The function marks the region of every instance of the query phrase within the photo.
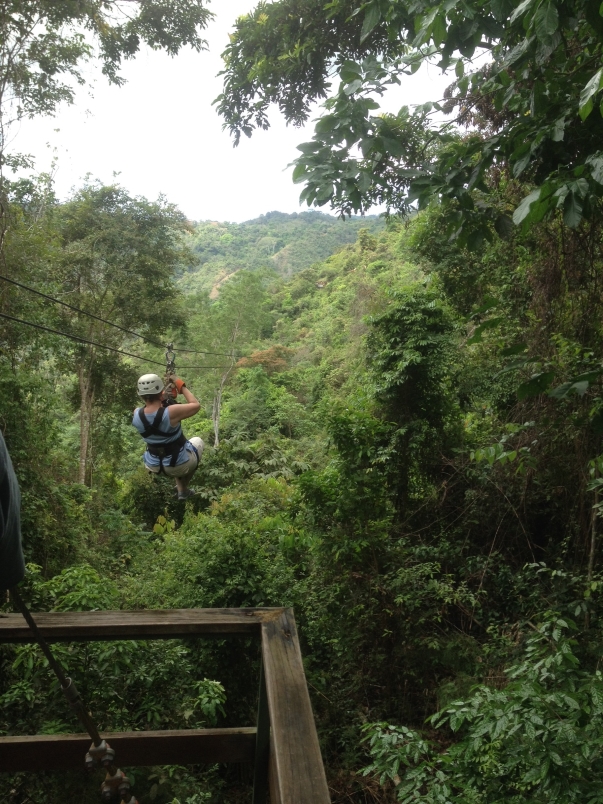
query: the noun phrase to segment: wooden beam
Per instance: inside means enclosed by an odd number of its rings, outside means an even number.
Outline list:
[[[269,780],[270,804],[282,804],[282,800],[280,796],[280,787],[278,783],[278,776],[275,759],[274,740],[271,733],[270,744]]]
[[[270,781],[271,801],[280,804],[328,804],[330,799],[309,697],[306,684],[294,617],[291,609],[283,609],[278,616],[262,624],[262,649],[271,728],[271,755]]]
[[[260,664],[260,679],[258,701],[257,726],[254,778],[252,804],[267,804],[270,751],[270,722],[263,664]]]
[[[33,612],[34,618],[43,636],[49,641],[90,641],[132,639],[166,639],[187,637],[259,634],[261,623],[280,614],[281,609],[264,608],[246,609],[197,609],[75,612]],[[24,643],[33,641],[31,632],[21,614],[0,615],[0,643]]]
[[[101,734],[116,751],[116,764],[122,768],[126,767],[171,764],[198,764],[236,762],[253,762],[255,753],[256,728],[229,728],[225,729],[183,730],[106,733]],[[84,769],[84,758],[91,745],[90,737],[86,734],[71,734],[67,735],[48,735],[0,737],[0,772]]]

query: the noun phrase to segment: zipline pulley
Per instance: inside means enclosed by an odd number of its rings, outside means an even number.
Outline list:
[[[176,387],[172,379],[176,375],[175,359],[175,355],[173,343],[168,343],[166,346],[166,371],[164,379],[164,398],[171,404],[170,400],[175,400],[176,394]]]

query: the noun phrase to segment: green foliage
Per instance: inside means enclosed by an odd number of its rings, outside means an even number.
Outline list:
[[[225,714],[226,692],[220,682],[198,676],[203,671],[190,646],[176,642],[122,641],[52,646],[55,657],[76,682],[101,731],[190,727],[214,727]],[[0,732],[53,734],[78,731],[78,722],[67,708],[59,685],[38,646],[31,644],[3,650],[4,673],[0,694],[3,715],[0,724]],[[85,565],[71,567],[45,583],[39,576],[39,568],[30,565],[26,593],[36,606],[60,611],[91,610],[117,607],[121,601],[117,584],[99,576],[92,567]]]
[[[177,512],[177,502],[173,497],[174,484],[166,477],[156,476],[147,471],[143,466],[137,465],[136,469],[130,472],[121,489],[120,501],[124,511],[136,521],[144,525],[145,531],[153,531],[159,516],[163,516],[166,522],[168,517],[175,517],[181,519]]]
[[[273,428],[290,438],[305,433],[310,425],[306,409],[288,389],[270,380],[263,368],[243,368],[237,373],[236,384],[225,402],[223,425],[225,434],[232,437],[244,435],[248,438],[255,439],[261,433]]]
[[[62,248],[60,274],[57,278],[62,294],[68,294],[75,307],[109,319],[127,329],[142,330],[142,334],[152,337],[166,327],[181,323],[181,314],[176,303],[179,295],[173,285],[173,272],[183,264],[192,260],[192,255],[182,242],[182,235],[189,228],[185,218],[175,206],[164,201],[154,203],[142,198],[133,198],[120,186],[105,186],[95,183],[82,188],[66,203],[55,209],[56,223]],[[121,345],[124,337],[99,322],[72,312],[66,313],[63,307],[61,315],[74,333],[92,339],[100,337],[109,346],[116,340]],[[158,308],[162,309],[161,316],[157,316]]]
[[[82,66],[94,53],[101,63],[103,72],[112,83],[123,84],[119,71],[122,60],[134,57],[143,44],[176,55],[184,45],[200,50],[204,43],[199,34],[211,16],[199,0],[186,0],[178,3],[148,2],[126,15],[114,14],[113,3],[96,0],[86,0],[76,3],[56,3],[51,0],[10,0],[4,6],[0,55],[0,115],[6,123],[23,117],[54,113],[61,102],[73,103],[75,83],[83,84],[85,80]]]
[[[274,605],[279,595],[284,593],[289,570],[275,549],[274,536],[280,534],[279,515],[286,508],[291,492],[284,480],[269,478],[255,479],[223,495],[213,503],[209,511],[187,516],[179,531],[163,533],[163,538],[152,543],[154,559],[145,554],[140,557],[145,563],[144,574],[133,580],[133,587],[129,594],[138,602],[145,600],[149,603],[159,595],[172,607],[232,607]],[[148,575],[146,564],[151,559],[154,570]]]
[[[458,412],[450,387],[454,376],[456,357],[451,318],[434,292],[419,288],[395,292],[386,311],[372,319],[372,329],[367,340],[367,356],[375,384],[375,398],[383,407],[384,415],[397,426],[392,429],[390,449],[393,466],[389,474],[395,478],[397,508],[404,506],[412,482],[416,493],[425,493],[422,485],[433,471],[430,457],[453,436],[458,428]],[[383,461],[382,474],[388,475],[387,461]]]
[[[447,381],[454,366],[454,352],[451,341],[453,326],[437,295],[421,289],[394,292],[387,311],[372,319],[373,328],[368,340],[368,358],[375,377],[377,398],[382,401],[399,423],[420,418],[426,419],[434,426],[441,427],[445,414],[442,406],[445,402]]]
[[[496,232],[506,237],[514,222],[525,229],[558,209],[568,227],[574,227],[597,211],[601,196],[601,116],[599,106],[603,81],[600,61],[603,27],[598,7],[588,2],[467,3],[462,8],[439,2],[367,2],[351,13],[343,1],[306,0],[301,4],[283,0],[266,6],[262,4],[239,21],[225,53],[225,81],[218,108],[235,138],[269,126],[266,112],[270,103],[277,103],[286,120],[298,124],[307,119],[312,102],[325,97],[334,75],[340,81],[317,123],[312,142],[301,144],[293,179],[306,183],[301,198],[320,205],[328,202],[341,213],[364,210],[383,202],[396,211],[415,201],[423,208],[434,196],[446,203],[448,230],[474,248]],[[435,63],[443,70],[454,70],[447,103],[428,102],[411,113],[404,106],[397,115],[381,115],[375,98],[426,63]],[[502,211],[489,197],[492,173],[502,165],[515,178],[537,187]],[[471,129],[466,137],[454,134],[449,123],[430,123],[431,111],[457,111],[456,123]],[[487,51],[482,66],[474,67],[475,57]]]
[[[380,723],[366,726],[372,762],[363,772],[380,774],[382,784],[387,778],[395,782],[397,801],[412,802],[420,798],[428,802],[473,801],[477,802],[538,801],[549,802],[600,801],[600,756],[603,737],[603,679],[599,671],[591,672],[583,670],[575,653],[576,642],[567,633],[575,629],[572,623],[552,615],[526,639],[521,662],[509,668],[497,686],[477,686],[469,699],[456,702],[430,719],[437,729],[449,728],[456,738],[452,745],[446,749],[407,728]]]
[[[210,222],[201,222],[196,225],[192,241],[192,247],[199,260],[200,267],[191,266],[179,279],[179,286],[187,292],[210,291],[214,294],[227,283],[234,273],[243,269],[254,270],[268,269],[283,277],[289,277],[315,263],[325,259],[341,247],[354,242],[361,227],[369,226],[372,231],[380,231],[383,227],[382,221],[374,215],[345,221],[313,211],[288,214],[272,212],[241,224]]]
[[[388,503],[387,470],[390,457],[389,450],[392,428],[365,411],[345,409],[331,412],[326,422],[327,430],[338,455],[320,472],[307,472],[300,477],[298,485],[305,515],[316,529],[329,535],[327,544],[338,559],[350,552],[358,561],[384,526],[377,526],[378,520],[387,520],[392,511]]]
[[[383,231],[361,230],[357,242],[285,279],[265,270],[239,271],[211,297],[206,293],[184,295],[182,307],[190,347],[224,354],[194,357],[207,368],[184,375],[204,407],[184,428],[207,443],[192,484],[198,494],[185,505],[173,497],[173,480],[149,475],[139,463],[143,445],[129,423],[131,365],[125,360],[111,376],[122,389],[98,385],[94,408],[90,487],[74,484],[78,447],[77,392],[69,349],[60,339],[6,324],[0,332],[0,380],[3,397],[2,424],[23,486],[26,549],[42,570],[29,576],[24,592],[34,609],[200,607],[291,605],[295,608],[310,691],[333,796],[358,803],[427,797],[451,800],[559,800],[588,795],[588,763],[598,772],[597,668],[601,635],[600,506],[602,444],[596,424],[601,410],[600,226],[595,222],[572,234],[555,220],[472,251],[444,236],[445,211],[433,204],[405,224],[391,219]],[[57,651],[105,728],[189,727],[216,722],[237,727],[255,723],[259,662],[258,643],[245,640],[57,646]],[[58,227],[65,209],[41,186],[15,188],[15,226],[5,236],[12,274],[54,294],[68,265],[81,266],[77,242],[67,254]],[[76,728],[36,648],[0,650],[3,732],[63,732]],[[245,778],[225,769],[165,768],[136,772],[136,796],[165,803],[197,795],[234,803],[250,793]],[[21,799],[55,800],[61,776],[10,778]],[[523,191],[503,178],[490,199],[501,210]],[[363,777],[369,747],[361,738],[366,723],[403,724],[373,727],[373,771]],[[58,315],[51,306],[30,304],[34,321],[51,324]],[[2,298],[9,308],[25,313],[26,297],[12,289]],[[98,793],[74,780],[65,788],[86,802]],[[34,217],[44,204],[53,214]],[[167,292],[180,293],[167,276]],[[199,277],[213,281],[210,266]]]

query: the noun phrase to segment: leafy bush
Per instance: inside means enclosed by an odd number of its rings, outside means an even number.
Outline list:
[[[468,699],[456,702],[430,718],[430,722],[439,732],[440,742],[435,742],[408,728],[381,723],[369,724],[365,729],[372,759],[364,774],[378,774],[382,783],[389,779],[395,785],[397,800],[406,804],[419,800],[432,804],[446,804],[450,802],[481,802],[485,804],[541,802],[564,804],[571,802],[599,802],[603,800],[603,676],[600,671],[584,671],[575,653],[576,641],[570,637],[575,625],[552,614],[526,640],[521,661],[506,670],[498,686],[478,685]],[[449,747],[448,729],[457,738]]]

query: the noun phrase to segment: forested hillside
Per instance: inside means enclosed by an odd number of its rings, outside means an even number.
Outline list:
[[[217,295],[220,285],[239,270],[270,269],[282,277],[287,277],[326,258],[343,245],[354,242],[360,228],[367,228],[374,232],[383,228],[383,221],[373,214],[365,217],[355,216],[344,220],[315,211],[287,214],[272,211],[257,219],[238,224],[210,221],[198,223],[195,227],[192,242],[192,247],[200,263],[190,267],[180,280],[180,285],[186,292],[210,290],[213,298]]]
[[[173,500],[170,479],[152,477],[141,467],[139,438],[129,423],[139,369],[127,358],[107,357],[55,335],[5,320],[2,332],[3,429],[23,488],[24,543],[30,565],[26,594],[36,609],[294,605],[319,729],[333,794],[361,801],[406,800],[421,789],[436,797],[443,786],[489,801],[493,790],[522,797],[555,786],[564,801],[589,793],[599,737],[600,573],[598,569],[599,406],[598,301],[584,267],[585,253],[554,224],[471,253],[442,241],[438,207],[377,234],[362,230],[356,243],[286,280],[243,269],[224,286],[216,301],[172,289],[173,337],[193,349],[233,343],[236,362],[224,383],[218,432],[212,419],[213,400],[226,368],[179,370],[204,404],[185,432],[203,436],[207,446],[194,482],[199,496],[186,504]],[[139,643],[125,650],[117,644],[59,649],[105,729],[253,723],[258,655],[250,645],[234,659],[231,644]],[[81,251],[75,222],[91,208],[107,210],[108,233],[91,235],[111,249],[115,213],[123,227],[132,202],[118,189],[92,186],[63,206],[33,194],[14,199],[15,216],[6,243],[6,274],[63,299]],[[74,730],[57,688],[35,648],[2,648],[2,732]],[[206,790],[206,800],[245,800],[246,781],[216,768],[135,773],[139,801],[186,801],[191,787]],[[5,283],[1,312],[77,335],[85,318]],[[93,802],[94,784],[84,795],[79,777],[48,774],[10,779],[2,794],[7,801],[52,800],[59,789]],[[95,354],[96,365],[84,479],[81,484],[82,356]],[[544,244],[556,241],[577,283],[551,284],[552,260]],[[143,225],[178,233],[179,217],[148,205]],[[124,285],[108,285],[103,297],[115,317]],[[161,359],[161,351],[126,338],[126,350]],[[166,252],[176,276],[191,252]],[[554,390],[542,395],[543,375]],[[78,308],[95,301],[81,293]],[[205,356],[207,366],[225,358]]]

